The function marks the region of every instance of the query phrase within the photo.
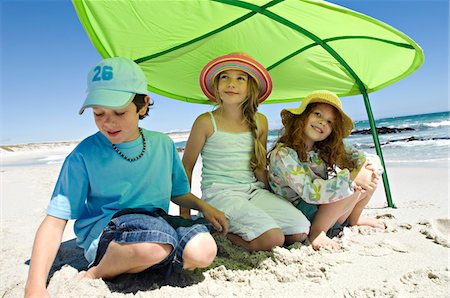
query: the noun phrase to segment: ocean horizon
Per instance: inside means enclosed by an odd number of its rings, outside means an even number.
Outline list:
[[[437,163],[442,162],[443,165],[447,166],[449,162],[450,136],[450,111],[395,117],[382,118],[376,120],[377,129],[383,129],[378,135],[384,159],[387,163],[407,164],[409,162],[430,162]],[[357,148],[375,154],[375,148],[373,138],[370,132],[369,122],[366,120],[355,121],[355,127],[351,134],[344,142],[353,145]],[[36,149],[45,150],[51,150],[62,149],[68,153],[75,147],[79,140],[72,141],[48,142],[10,145],[0,145],[1,152],[6,153],[12,153],[16,151],[31,151]],[[175,131],[165,133],[172,138],[179,151],[183,151],[190,132],[189,130]],[[66,155],[64,154],[56,154],[35,160],[26,162],[26,164],[32,163],[49,164],[62,163]],[[268,139],[268,151],[278,139],[280,128],[269,130]],[[9,166],[4,161],[2,161],[2,166]]]
[[[438,162],[440,161],[448,163],[449,159],[450,139],[450,111],[445,112],[429,113],[398,117],[392,117],[376,120],[377,128],[388,128],[398,132],[379,133],[378,135],[383,155],[386,162],[396,163],[419,162]],[[375,153],[375,148],[373,138],[371,134],[366,135],[362,134],[352,134],[346,140],[346,142],[354,145],[359,149],[370,152]],[[368,121],[356,121],[354,131],[370,129]]]
[[[400,163],[415,162],[434,162],[438,161],[449,162],[450,136],[450,111],[394,117],[382,118],[375,120],[378,129],[386,127],[385,131],[378,134],[379,139],[385,161]],[[345,139],[345,143],[353,145],[357,148],[375,154],[375,147],[373,138],[370,132],[370,126],[368,120],[355,121],[355,127],[350,136]],[[174,132],[169,134],[174,140],[177,147],[184,148],[190,131],[185,132]],[[269,130],[268,137],[268,150],[270,150],[279,137],[280,128]],[[406,149],[409,154],[404,154]]]

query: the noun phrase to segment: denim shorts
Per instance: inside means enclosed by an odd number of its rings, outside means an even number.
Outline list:
[[[148,242],[155,243],[170,244],[173,248],[172,252],[163,260],[159,263],[152,266],[151,269],[161,269],[168,277],[173,270],[183,268],[183,252],[186,245],[193,237],[200,233],[209,233],[208,228],[202,224],[196,224],[186,227],[181,226],[175,229],[170,225],[161,216],[153,216],[145,214],[126,214],[113,218],[104,229],[99,241],[96,257],[92,266],[97,266],[104,255],[110,242],[114,241],[118,243],[131,243]]]
[[[300,200],[300,201],[296,206],[306,217],[311,223],[312,224],[317,212],[318,212],[319,206],[319,205],[312,204],[308,203],[301,199]],[[345,227],[349,226],[348,219],[347,219],[341,224],[337,222],[326,232],[327,236],[331,238],[338,235],[343,229]]]

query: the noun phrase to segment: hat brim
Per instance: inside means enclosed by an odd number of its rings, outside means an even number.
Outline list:
[[[214,81],[218,74],[227,70],[240,70],[245,72],[249,75],[254,78],[258,85],[259,89],[259,93],[258,98],[260,103],[269,97],[272,91],[272,81],[269,72],[258,62],[246,54],[238,53],[230,54],[218,57],[209,62],[202,70],[200,74],[200,86],[204,94],[212,101],[216,102],[214,91]]]
[[[123,91],[113,90],[97,89],[89,92],[84,102],[82,107],[79,112],[80,116],[86,108],[95,107],[102,107],[112,109],[120,109],[126,107],[133,99],[136,93],[125,92]]]
[[[281,111],[281,117],[283,125],[286,125],[287,122],[291,120],[291,118],[299,115],[303,113],[308,105],[314,103],[325,103],[335,107],[342,117],[343,123],[344,137],[349,136],[354,127],[353,120],[343,111],[341,107],[336,105],[336,103],[325,98],[312,97],[308,98],[307,96],[302,102],[299,108],[286,108]]]

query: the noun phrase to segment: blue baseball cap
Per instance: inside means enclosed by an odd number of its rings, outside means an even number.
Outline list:
[[[78,114],[82,114],[86,108],[97,106],[114,109],[118,109],[126,107],[133,99],[136,94],[147,94],[147,79],[141,68],[133,61],[129,59],[120,57],[107,58],[103,60],[91,69],[88,75],[87,82],[87,96]]]

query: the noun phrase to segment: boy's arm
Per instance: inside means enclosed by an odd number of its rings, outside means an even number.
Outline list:
[[[258,113],[258,121],[259,139],[263,146],[265,150],[264,154],[266,154],[267,150],[268,130],[268,122],[266,116],[260,113]],[[254,170],[254,174],[258,181],[260,181],[264,183],[266,189],[270,189],[268,181],[268,172],[267,167],[263,168],[258,168]]]
[[[192,127],[185,149],[183,154],[182,161],[190,185],[192,185],[192,175],[195,164],[207,138],[212,132],[208,131],[210,130],[211,122],[209,114],[201,114],[195,121]],[[185,218],[190,218],[191,216],[189,208],[180,207],[180,215]]]
[[[49,272],[60,246],[64,230],[67,223],[67,220],[47,215],[44,219],[37,231],[33,247],[28,277],[25,289],[25,297],[48,297],[48,293],[46,288],[46,284]]]
[[[225,234],[228,232],[228,223],[224,213],[217,209],[212,206],[206,202],[200,199],[191,193],[186,194],[170,198],[172,199],[170,200],[181,207],[184,207],[189,209],[193,209],[201,211],[203,215],[213,226],[216,231],[219,231]]]

